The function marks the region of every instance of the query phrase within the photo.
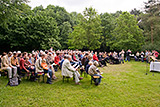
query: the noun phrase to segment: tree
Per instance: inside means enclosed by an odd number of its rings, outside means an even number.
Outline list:
[[[113,33],[112,36],[113,34],[112,40],[113,38],[112,45],[112,49],[117,50],[119,51],[123,49],[127,50],[128,49],[133,49],[131,50],[135,51],[139,49],[140,50],[143,43],[144,43],[143,38],[144,40],[143,35],[143,31],[138,27],[137,23],[138,23],[135,17],[129,13],[128,12],[124,12],[119,16],[120,17],[116,19],[116,26],[114,30],[113,29]]]
[[[69,34],[72,32],[71,24],[68,22],[64,22],[63,24],[59,26],[59,29],[61,29],[59,37],[59,43],[61,44],[62,48],[60,49],[67,49],[68,47],[68,43],[67,45],[68,40],[67,42]]]
[[[145,41],[145,45],[143,46],[145,49],[149,49],[151,50],[156,49],[160,50],[159,45],[160,45],[159,41],[160,39],[160,35],[159,37],[160,33],[159,31],[160,29],[160,1],[158,0],[148,0],[148,2],[145,2],[145,8],[144,6],[145,12],[145,14],[141,15],[141,20],[140,25],[144,30]]]
[[[69,38],[68,43],[70,47],[68,48],[77,49],[75,48],[82,49],[88,49],[92,50],[100,48],[100,43],[101,45],[100,41],[99,41],[102,29],[101,24],[100,15],[98,15],[96,11],[91,6],[90,8],[86,8],[84,12],[83,11],[83,16],[80,20],[80,23],[76,26],[74,27],[74,31],[70,34]]]
[[[102,29],[102,33],[100,41],[101,43],[101,48],[99,48],[103,51],[109,51],[110,50],[110,46],[112,35],[112,31],[114,30],[115,26],[115,19],[112,15],[108,13],[105,13],[100,15],[101,16],[101,20],[102,24],[101,22]]]
[[[16,14],[20,12],[16,12],[20,10],[23,5],[23,4],[28,2],[28,0],[1,0],[0,3],[1,7],[0,5],[0,24],[3,24],[1,25],[6,26],[6,24],[8,21],[8,19],[10,19],[14,17],[16,15],[18,15]]]

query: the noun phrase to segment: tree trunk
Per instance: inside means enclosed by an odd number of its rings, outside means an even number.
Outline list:
[[[154,41],[153,38],[153,23],[151,23],[151,41],[152,45]]]

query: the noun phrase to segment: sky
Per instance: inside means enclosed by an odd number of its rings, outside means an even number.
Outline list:
[[[115,13],[115,12],[120,10],[123,11],[130,11],[135,8],[140,9],[142,9],[144,6],[144,2],[146,2],[149,0],[30,0],[30,3],[28,3],[32,8],[33,9],[34,7],[42,5],[45,9],[50,3],[52,5],[64,7],[68,12],[74,12],[72,11],[76,12],[81,13],[85,10],[85,7],[91,7],[95,8],[98,13],[104,13],[106,12],[111,13]]]

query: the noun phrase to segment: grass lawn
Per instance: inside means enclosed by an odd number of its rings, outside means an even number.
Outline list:
[[[24,80],[22,82],[19,86],[15,87],[4,87],[7,83],[7,79],[0,76],[0,107],[4,107],[31,106],[36,107],[40,106],[59,107],[83,107],[81,106],[88,107],[109,107],[107,106],[120,107],[160,107],[160,73],[153,73],[149,72],[149,66],[148,69],[148,75],[145,75],[146,71],[146,63],[137,62],[131,61],[133,62],[128,62],[123,65],[109,65],[108,67],[100,68],[101,71],[104,72],[102,82],[99,86],[95,86],[94,84],[90,85],[90,76],[86,77],[81,81],[82,85],[78,86],[73,83],[72,79],[68,84],[67,82],[63,83],[61,73],[57,72],[56,74],[58,78],[52,85]]]

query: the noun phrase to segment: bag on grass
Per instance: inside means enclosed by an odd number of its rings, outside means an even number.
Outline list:
[[[15,77],[13,77],[13,78],[9,80],[8,84],[7,83],[6,88],[8,85],[12,86],[17,86],[21,83],[20,82],[19,78]]]

